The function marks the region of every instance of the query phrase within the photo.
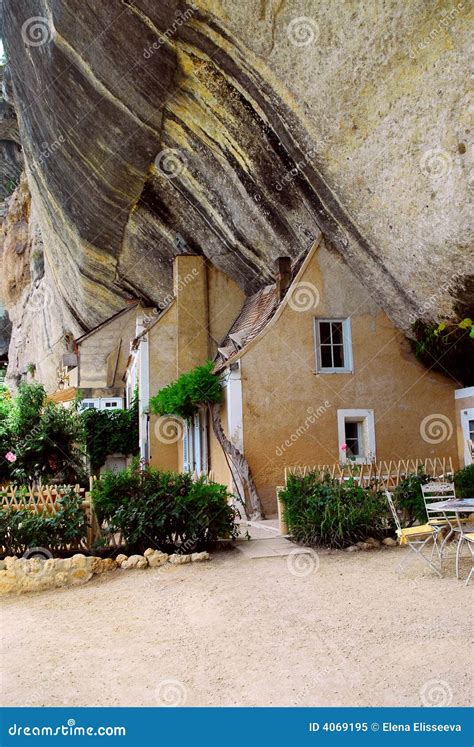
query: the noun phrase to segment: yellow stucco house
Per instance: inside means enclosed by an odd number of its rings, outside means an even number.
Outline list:
[[[237,488],[226,458],[209,425],[207,411],[201,411],[190,424],[149,414],[149,398],[184,372],[212,357],[223,382],[224,400],[221,409],[222,427],[233,444],[243,453],[250,467],[265,514],[276,513],[276,487],[282,483],[285,466],[414,458],[449,457],[459,465],[465,422],[474,424],[474,409],[466,407],[461,424],[453,380],[425,368],[415,357],[408,342],[340,258],[321,237],[297,268],[286,257],[278,261],[276,281],[246,298],[238,285],[199,256],[182,255],[175,258],[173,294],[164,310],[139,320],[125,376],[128,400],[138,384],[141,410],[140,443],[142,457],[159,468],[211,472],[214,479]],[[460,390],[469,398],[471,390]]]

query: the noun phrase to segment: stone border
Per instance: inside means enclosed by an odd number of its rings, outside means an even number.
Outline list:
[[[117,569],[133,569],[156,568],[168,563],[174,565],[192,562],[200,562],[211,559],[209,553],[205,552],[188,554],[188,555],[176,553],[171,555],[149,548],[144,555],[120,555],[115,559],[77,554],[69,558],[53,558],[45,560],[38,558],[25,559],[14,556],[9,556],[0,561],[0,595],[11,593],[22,593],[40,591],[56,588],[81,585],[88,582],[93,576]]]

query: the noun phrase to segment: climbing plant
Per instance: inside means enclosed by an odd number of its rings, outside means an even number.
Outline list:
[[[413,326],[413,332],[416,339],[412,342],[417,358],[429,368],[450,375],[464,386],[471,386],[474,382],[474,322],[469,316],[456,323],[444,321],[437,325],[431,325],[418,321]]]
[[[136,396],[130,408],[125,410],[120,409],[108,411],[104,410],[88,409],[82,412],[80,416],[85,432],[85,438],[86,450],[89,457],[91,468],[94,472],[100,469],[105,463],[108,455],[116,453],[127,455],[136,455],[139,449],[138,408],[138,400]]]
[[[249,464],[242,453],[228,438],[223,429],[220,414],[220,407],[223,397],[222,384],[219,376],[213,372],[214,365],[211,360],[202,365],[195,368],[183,374],[176,380],[159,391],[150,401],[151,412],[161,416],[176,416],[188,421],[201,407],[207,407],[214,433],[218,442],[222,448],[241,499],[246,506],[247,514],[253,518],[259,518],[263,516],[263,512]]]
[[[219,377],[213,374],[213,362],[209,360],[206,364],[197,367],[183,374],[176,380],[159,391],[149,402],[153,413],[160,415],[175,415],[185,420],[189,420],[202,405],[208,405],[221,403],[223,394]]]

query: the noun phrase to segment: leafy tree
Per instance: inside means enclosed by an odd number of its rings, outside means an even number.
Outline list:
[[[92,470],[96,472],[104,465],[109,454],[118,453],[128,455],[134,455],[138,453],[139,447],[139,432],[138,399],[136,395],[131,406],[128,410],[101,411],[94,409],[84,410],[80,415],[85,434],[85,443]]]

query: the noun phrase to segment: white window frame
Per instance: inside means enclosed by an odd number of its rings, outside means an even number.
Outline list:
[[[100,408],[100,398],[86,398],[81,401],[80,406],[80,412],[85,411],[90,409],[94,409],[99,410]]]
[[[110,411],[114,410],[123,409],[123,399],[120,397],[106,397],[100,399],[100,410],[105,410]],[[107,403],[114,403],[113,407],[107,406]]]
[[[350,318],[320,318],[316,317],[314,321],[315,350],[316,358],[316,372],[325,374],[342,373],[353,373],[352,339],[351,336],[351,325]],[[343,343],[344,367],[323,367],[321,361],[321,348],[320,331],[319,324],[325,322],[338,322],[342,323]]]
[[[338,446],[340,453],[340,459],[342,463],[354,462],[360,464],[366,464],[376,459],[375,419],[373,410],[369,409],[339,409],[337,413],[338,441]],[[362,426],[363,444],[365,455],[353,458],[348,457],[346,451],[340,449],[340,446],[345,443],[346,438],[345,431],[345,426],[346,422],[360,422]]]

